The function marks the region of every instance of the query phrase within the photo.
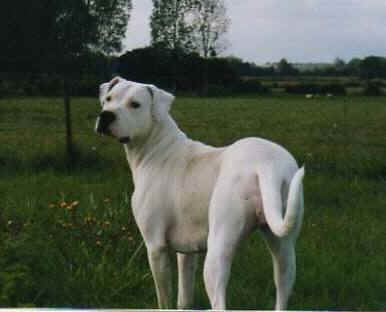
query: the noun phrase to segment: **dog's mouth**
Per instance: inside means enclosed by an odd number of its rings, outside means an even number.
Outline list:
[[[130,137],[122,137],[118,139],[119,142],[123,144],[131,143],[130,142]]]

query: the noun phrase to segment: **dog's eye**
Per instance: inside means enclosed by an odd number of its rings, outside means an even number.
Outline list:
[[[140,104],[137,102],[131,102],[131,107],[136,109],[140,107]]]
[[[106,99],[107,102],[110,102],[111,100],[111,96],[107,96]]]

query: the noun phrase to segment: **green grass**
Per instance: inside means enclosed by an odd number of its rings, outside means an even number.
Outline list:
[[[61,99],[49,98],[0,99],[0,307],[34,306],[57,307],[156,308],[156,297],[144,247],[130,210],[130,196],[133,188],[128,167],[121,146],[114,141],[96,136],[93,131],[95,118],[99,111],[97,99],[73,98],[72,111],[77,160],[72,169],[68,168],[65,153],[64,107]],[[304,224],[297,248],[298,267],[297,282],[288,308],[306,310],[340,309],[351,310],[385,310],[386,273],[386,251],[384,244],[386,233],[386,140],[386,98],[344,97],[307,99],[303,97],[272,96],[266,97],[214,98],[178,98],[171,112],[182,129],[191,137],[218,146],[230,144],[239,138],[249,136],[260,136],[280,143],[293,153],[300,163],[306,163],[305,196],[306,205]],[[235,259],[228,291],[228,305],[230,309],[272,309],[274,305],[274,291],[271,260],[260,236],[256,232]],[[205,292],[200,268],[196,292],[196,308],[208,309],[209,305]]]

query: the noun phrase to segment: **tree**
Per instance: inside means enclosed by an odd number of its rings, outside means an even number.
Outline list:
[[[72,85],[73,77],[79,75],[79,69],[83,67],[78,63],[85,54],[91,51],[99,51],[109,54],[120,51],[122,46],[121,40],[125,33],[131,7],[131,0],[78,0],[54,1],[44,0],[49,2],[49,6],[51,9],[51,17],[55,22],[52,28],[51,43],[48,47],[56,52],[54,58],[50,58],[53,66],[63,73],[64,81],[64,95],[67,147],[67,151],[69,159],[69,164],[72,165],[75,157],[73,149],[71,123],[70,97]]]
[[[367,79],[382,78],[386,77],[386,58],[375,56],[368,56],[361,61],[360,66],[360,76],[363,78]]]
[[[191,23],[191,17],[192,11],[199,1],[197,0],[153,0],[153,11],[151,17],[151,31],[152,45],[176,51],[182,51],[186,53],[190,52],[194,50],[193,31],[193,26]]]
[[[97,32],[99,36],[97,44],[92,47],[106,54],[110,54],[116,52],[120,52],[122,49],[122,39],[125,35],[126,30],[132,7],[131,0],[113,0],[115,1],[108,0],[98,1],[94,0],[94,6],[92,9],[93,13],[97,18]]]
[[[26,72],[37,71],[42,67],[40,65],[44,50],[45,45],[49,42],[50,33],[52,28],[50,13],[44,13],[50,9],[48,1],[31,1],[23,0],[18,2],[6,1],[1,1],[0,6],[0,44],[2,48],[0,55],[1,70],[7,72]]]
[[[221,40],[223,35],[228,31],[230,20],[226,15],[226,8],[223,0],[201,0],[193,11],[192,25],[194,29],[194,44],[198,52],[205,58],[212,56],[216,56],[226,48],[226,42]]]
[[[343,73],[346,68],[346,64],[344,60],[340,58],[336,57],[334,61],[334,65],[336,72],[341,73]]]
[[[358,58],[353,58],[347,63],[346,67],[348,75],[357,76],[359,76],[360,72],[360,68],[361,60]]]
[[[54,1],[54,11],[53,18],[55,22],[55,26],[53,30],[54,45],[64,57],[77,57],[90,51],[101,52],[109,55],[115,52],[119,52],[122,48],[121,40],[125,34],[131,8],[131,0],[69,0],[65,1]]]
[[[299,72],[284,58],[283,59],[282,58],[278,64],[278,71],[280,75],[285,76],[291,75],[295,75]]]
[[[198,5],[199,0],[153,0],[153,11],[151,17],[151,30],[152,46],[170,52],[171,56],[176,61],[172,63],[171,74],[172,90],[176,91],[178,84],[178,64],[183,56],[195,51],[193,36],[193,30],[194,28],[191,22],[192,12],[194,8]]]

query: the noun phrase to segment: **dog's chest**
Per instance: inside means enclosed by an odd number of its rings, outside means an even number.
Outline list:
[[[183,252],[191,252],[205,250],[208,233],[208,211],[210,201],[217,178],[220,165],[218,159],[220,153],[216,150],[202,153],[190,158],[184,165],[180,172],[180,176],[176,179],[172,196],[173,200],[173,218],[167,233],[167,239],[169,243],[175,250]]]
[[[132,204],[134,215],[143,235],[145,240],[162,239],[174,250],[182,252],[195,252],[205,250],[208,233],[208,211],[211,198],[217,179],[221,162],[221,149],[212,148],[199,143],[193,142],[171,153],[171,157],[153,164],[135,174],[135,190],[132,200]]]
[[[135,198],[136,206],[142,206],[137,208],[137,222],[140,227],[144,227],[143,232],[153,231],[147,228],[147,222],[157,216],[157,226],[159,229],[163,228],[163,232],[158,235],[165,235],[165,240],[172,249],[182,252],[195,252],[205,250],[208,233],[208,213],[209,205],[212,194],[218,175],[220,164],[219,158],[221,151],[214,149],[208,149],[203,152],[189,155],[190,157],[180,157],[172,162],[168,162],[162,169],[153,171],[151,175],[147,175],[147,179],[141,183],[140,189],[146,191],[137,192]]]

